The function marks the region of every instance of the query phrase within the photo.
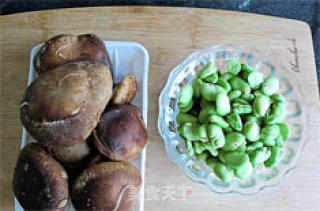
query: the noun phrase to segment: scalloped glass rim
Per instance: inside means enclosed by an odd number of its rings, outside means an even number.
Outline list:
[[[308,116],[304,104],[302,103],[303,95],[300,90],[300,86],[294,75],[286,73],[284,67],[274,60],[271,55],[267,56],[262,56],[261,52],[255,49],[244,48],[227,44],[220,44],[204,49],[199,50],[195,52],[172,70],[166,84],[159,97],[159,106],[158,129],[165,143],[166,151],[169,157],[184,173],[189,179],[197,183],[204,185],[214,192],[219,193],[228,193],[251,194],[257,193],[267,187],[271,187],[280,183],[288,173],[297,167],[298,159],[308,139],[307,127],[307,123]],[[235,178],[229,183],[220,182],[211,170],[203,162],[199,162],[193,157],[187,155],[185,145],[183,140],[178,134],[176,130],[177,123],[175,119],[178,112],[177,101],[177,96],[182,85],[186,83],[190,83],[197,70],[209,61],[213,61],[223,72],[229,59],[236,58],[243,62],[248,63],[267,76],[273,75],[280,78],[280,92],[285,95],[287,102],[287,114],[284,122],[289,124],[292,131],[289,139],[284,146],[284,155],[282,160],[278,166],[267,169],[262,165],[257,167],[251,177],[246,180],[240,180]]]

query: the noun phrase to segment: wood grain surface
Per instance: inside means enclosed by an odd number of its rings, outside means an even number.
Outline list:
[[[171,8],[141,7],[102,7],[98,8],[87,8],[33,12],[0,17],[0,56],[1,90],[0,115],[1,122],[0,141],[0,181],[1,185],[0,198],[0,211],[13,210],[13,201],[14,197],[11,188],[11,183],[13,171],[20,145],[21,133],[21,126],[19,118],[19,102],[26,87],[29,61],[29,52],[32,46],[44,41],[54,35],[62,33],[94,33],[106,40],[116,40],[135,41],[140,43],[148,49],[150,56],[148,130],[150,141],[147,151],[146,182],[146,190],[156,192],[146,198],[145,207],[146,211],[167,210],[315,210],[320,210],[320,115],[318,90],[313,50],[310,29],[306,23],[292,20],[242,13],[203,9]],[[310,113],[308,122],[309,140],[301,156],[298,168],[289,174],[281,184],[276,187],[266,189],[254,196],[228,195],[221,195],[211,192],[201,185],[195,184],[188,180],[178,168],[167,157],[162,140],[157,130],[158,96],[163,87],[172,68],[195,50],[220,43],[228,43],[257,48],[267,55],[272,55],[282,62],[288,73],[296,76],[305,95],[304,102],[307,106]],[[169,196],[164,195],[169,192]]]

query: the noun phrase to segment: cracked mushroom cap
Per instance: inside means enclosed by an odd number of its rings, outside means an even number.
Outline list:
[[[141,186],[141,178],[137,169],[131,164],[127,162],[103,162],[94,165],[84,170],[75,181],[72,190],[71,198],[74,206],[77,210],[98,210],[111,211],[115,210],[120,211],[132,211],[134,203]]]
[[[34,59],[34,67],[38,74],[42,74],[42,73],[57,67],[61,65],[72,61],[91,60],[95,60],[110,66],[109,68],[111,71],[111,66],[109,56],[104,43],[100,38],[93,34],[71,35],[73,34],[62,34],[53,37],[46,42],[40,49],[36,55]]]
[[[69,194],[68,187],[67,174],[63,167],[47,153],[47,152],[40,144],[34,143],[28,145],[21,150],[15,169],[13,181],[13,188],[16,198],[24,209],[29,210],[64,210],[68,203]]]
[[[118,161],[122,161],[131,159],[136,157],[141,151],[147,143],[148,140],[147,133],[139,108],[133,105],[127,104],[112,107],[105,113],[101,117],[101,119],[97,127],[94,132],[94,143],[99,152],[112,160]]]
[[[100,117],[110,98],[112,93],[112,80],[108,67],[98,62],[86,61],[81,62],[69,63],[62,65],[51,71],[45,72],[32,82],[27,89],[21,104],[20,113],[21,121],[30,134],[39,142],[50,147],[68,147],[74,145],[80,141],[84,141],[88,137],[99,121]]]

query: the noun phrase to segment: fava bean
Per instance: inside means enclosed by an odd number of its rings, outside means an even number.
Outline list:
[[[232,74],[233,75],[238,75],[241,70],[241,64],[238,60],[234,59],[233,58],[230,62],[229,60],[228,67],[228,72]]]
[[[255,71],[253,71],[248,74],[247,80],[249,84],[252,89],[258,89],[259,87],[263,82],[263,75],[259,72]]]
[[[230,152],[227,152],[223,157],[224,163],[228,165],[233,168],[237,169],[242,167],[244,165],[249,162],[249,157],[246,153],[234,151]]]
[[[241,99],[245,100],[247,102],[252,102],[254,100],[255,96],[254,94],[243,94],[242,96],[241,94]]]
[[[239,147],[245,144],[245,136],[243,134],[236,132],[231,132],[226,135],[226,139],[225,144],[223,147],[223,150],[226,151],[233,151],[237,149]]]
[[[229,112],[230,114],[231,109],[230,102],[228,97],[226,93],[220,92],[222,93],[217,94],[216,101],[216,110],[217,114],[222,115],[220,116],[224,116],[228,114]]]
[[[252,113],[252,106],[250,105],[243,105],[235,103],[234,103],[232,107],[233,108],[233,112],[235,113],[242,114],[248,114]]]
[[[196,158],[198,161],[202,161],[207,159],[210,155],[208,152],[204,152],[200,154],[196,154]]]
[[[263,118],[261,117],[256,117],[255,115],[251,114],[247,116],[246,116],[245,120],[248,121],[255,122],[256,123],[260,126],[263,122]]]
[[[229,126],[228,122],[226,122],[226,121],[223,117],[213,114],[214,115],[209,115],[208,119],[210,123],[214,123],[221,127],[222,128],[228,128]]]
[[[262,95],[256,97],[253,103],[253,113],[258,117],[262,117],[266,116],[268,110],[270,106],[270,98],[268,96]]]
[[[249,162],[246,163],[241,167],[235,170],[234,174],[236,174],[234,175],[240,179],[246,179],[250,177],[252,173],[253,169],[252,164]]]
[[[219,78],[217,82],[217,84],[223,88],[224,88],[227,93],[230,92],[231,88],[231,86],[227,81],[227,80],[220,78]]]
[[[204,79],[213,74],[217,72],[217,68],[215,67],[214,63],[210,63],[208,64],[201,70],[197,73],[197,77],[203,79]]]
[[[218,72],[214,73],[211,75],[210,75],[202,80],[206,81],[204,82],[215,84],[213,83],[217,83],[218,79],[218,73],[216,73]]]
[[[227,121],[231,127],[232,128],[237,131],[242,131],[243,125],[239,114],[235,113],[230,113],[232,114],[229,114],[226,118]]]
[[[214,147],[219,148],[223,147],[225,143],[225,138],[222,128],[215,124],[209,124],[208,127],[208,135],[209,139],[214,146]]]
[[[245,72],[251,72],[255,71],[249,64],[243,63],[241,65],[241,70]]]
[[[278,164],[282,158],[282,153],[283,155],[282,149],[278,147],[271,147],[271,155],[268,160],[267,159],[264,163],[265,166],[269,168],[270,167],[274,166]]]
[[[227,167],[227,166],[221,163],[219,163],[214,166],[214,172],[219,179],[223,182],[230,182],[233,176],[233,171],[232,169]]]
[[[273,139],[277,138],[280,133],[279,126],[277,125],[266,125],[266,126],[262,128],[261,133],[261,138],[264,139]]]
[[[191,123],[196,123],[198,122],[198,118],[190,114],[178,113],[180,114],[178,114],[176,119],[179,124],[183,124],[188,122]]]
[[[187,84],[183,86],[180,91],[178,104],[180,108],[184,108],[188,107],[188,106],[192,101],[193,93],[193,89],[191,85],[189,84]]]
[[[217,114],[214,106],[212,105],[210,105],[202,109],[201,110],[199,114],[199,121],[202,123],[208,123],[209,121],[208,117],[211,115],[213,115]]]
[[[253,151],[263,147],[263,143],[260,141],[256,141],[258,142],[255,142],[247,146],[247,151]]]
[[[239,90],[235,90],[230,92],[229,93],[228,95],[230,100],[232,100],[241,96],[241,91]]]
[[[232,78],[229,81],[229,82],[233,90],[240,90],[242,94],[243,93],[248,94],[251,92],[251,89],[248,83],[239,77],[236,76]]]
[[[204,141],[202,142],[208,141],[207,133],[207,129],[206,125],[194,125],[186,124],[184,125],[183,126],[183,136],[187,139],[185,140],[194,141]]]
[[[194,148],[193,150],[192,142],[190,141],[186,141],[187,151],[188,155],[192,156],[195,155]]]
[[[213,169],[215,165],[218,165],[216,164],[220,163],[217,158],[209,157],[205,160],[205,161],[207,165],[208,166]]]
[[[201,79],[197,78],[193,80],[192,83],[194,97],[199,98],[200,96],[200,84],[202,83]]]
[[[279,88],[279,79],[274,77],[270,77],[268,78],[263,82],[261,86],[261,90],[264,94],[269,95],[271,95],[275,93]]]
[[[222,79],[226,81],[230,80],[233,76],[232,74],[228,72],[225,72],[221,74],[220,79]]]
[[[284,96],[278,93],[273,94],[271,95],[271,99],[277,102],[284,102]]]
[[[260,129],[259,125],[255,122],[251,122],[249,121],[244,124],[244,129],[243,131],[245,136],[249,141],[254,142],[259,140],[260,138]]]
[[[185,106],[187,107],[180,107],[180,111],[179,109],[180,113],[186,113],[191,110],[193,105],[193,101],[189,101],[191,102],[187,105]]]
[[[283,139],[281,135],[279,135],[275,140],[275,146],[278,147],[282,147],[284,143]]]
[[[290,132],[289,127],[284,123],[279,123],[278,126],[280,131],[280,135],[282,136],[283,141],[284,141],[288,140]]]
[[[267,160],[271,156],[271,152],[267,147],[263,147],[263,148],[258,149],[254,151],[250,151],[249,154],[250,160],[252,164],[254,167],[261,163],[262,163]]]

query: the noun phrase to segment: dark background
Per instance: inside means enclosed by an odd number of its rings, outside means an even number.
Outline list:
[[[318,81],[320,81],[320,0],[49,0],[0,0],[0,15],[6,15],[21,12],[41,10],[49,9],[82,7],[95,6],[120,5],[141,5],[164,6],[196,7],[203,8],[210,8],[248,12],[260,14],[276,16],[300,20],[308,23],[312,31],[313,41],[316,58]]]

